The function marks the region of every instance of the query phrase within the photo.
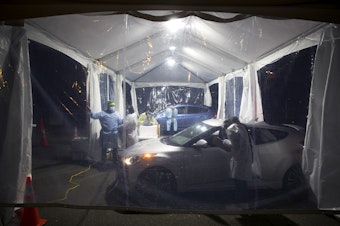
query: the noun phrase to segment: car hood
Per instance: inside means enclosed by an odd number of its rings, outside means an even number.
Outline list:
[[[153,139],[141,141],[129,147],[125,150],[123,151],[122,156],[125,157],[135,155],[140,155],[146,153],[155,153],[172,152],[179,151],[181,147],[169,145],[161,141],[168,139],[166,138],[155,138],[157,139]]]

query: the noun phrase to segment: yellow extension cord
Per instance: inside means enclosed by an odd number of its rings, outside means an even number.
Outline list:
[[[52,203],[62,201],[67,199],[69,192],[75,189],[81,185],[72,181],[74,177],[76,177],[91,170],[91,163],[86,169],[79,172],[75,174],[71,175],[68,181],[69,183],[75,185],[67,189],[63,198],[52,201],[47,202],[49,203]]]

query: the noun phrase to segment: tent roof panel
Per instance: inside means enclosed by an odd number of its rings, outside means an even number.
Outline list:
[[[312,21],[300,20],[267,19],[259,17],[245,17],[246,19],[237,20],[227,23],[208,21],[195,16],[190,16],[171,21],[154,22],[124,14],[118,14],[112,13],[112,15],[69,15],[30,19],[26,22],[37,28],[50,34],[50,36],[69,47],[76,50],[93,61],[99,60],[105,66],[118,73],[122,73],[130,81],[157,81],[161,80],[165,83],[174,81],[174,77],[181,80],[183,74],[202,76],[197,82],[207,83],[214,80],[219,76],[243,68],[247,63],[251,63],[257,60],[267,53],[272,51],[300,37],[321,23]],[[177,61],[178,66],[167,72],[166,61],[168,57],[172,57]],[[232,17],[236,15],[227,13],[217,13],[220,19]],[[172,46],[176,46],[175,50],[168,50]]]

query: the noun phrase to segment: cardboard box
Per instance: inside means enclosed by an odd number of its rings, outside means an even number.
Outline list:
[[[145,139],[158,138],[160,135],[160,125],[158,124],[156,125],[146,126],[140,125],[139,128],[139,139]]]

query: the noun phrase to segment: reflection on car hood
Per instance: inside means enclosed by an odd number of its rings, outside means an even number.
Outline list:
[[[167,152],[171,151],[171,152],[179,150],[181,147],[172,146],[166,143],[166,138],[155,138],[157,139],[153,139],[141,141],[129,147],[125,150],[123,151],[122,156],[140,155],[144,153],[156,153]]]

